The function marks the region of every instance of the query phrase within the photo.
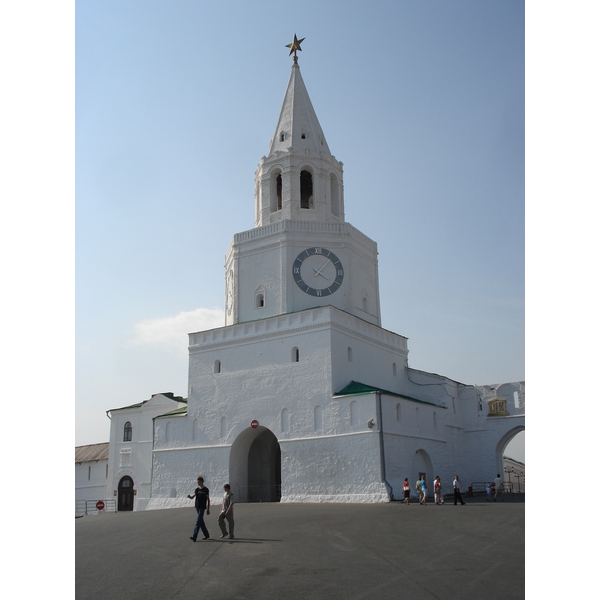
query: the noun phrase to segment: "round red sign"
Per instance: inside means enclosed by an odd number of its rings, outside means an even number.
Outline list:
[[[257,420],[253,420],[251,423],[251,427],[253,428],[257,428],[258,426],[258,422]]]
[[[104,502],[100,500],[96,503],[96,506],[97,510],[103,510],[105,506]]]

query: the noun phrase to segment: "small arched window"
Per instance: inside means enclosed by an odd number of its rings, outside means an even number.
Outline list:
[[[278,170],[271,174],[270,179],[270,211],[275,212],[282,209],[282,177],[281,172],[282,171]]]
[[[314,410],[314,430],[318,432],[318,431],[322,431],[323,427],[323,410],[321,406],[316,406]]]
[[[292,362],[299,362],[299,349],[296,347],[295,346],[292,350],[292,354],[291,358]]]
[[[401,407],[400,403],[397,403],[396,408],[396,416],[397,422],[400,422],[401,420]]]
[[[280,172],[277,176],[276,180],[276,184],[277,206],[277,210],[281,210],[282,208],[282,179],[281,174]]]
[[[338,179],[334,173],[332,173],[330,179],[331,208],[331,211],[334,216],[339,216],[340,212],[339,191]]]
[[[353,358],[353,352],[351,347],[348,347],[347,350],[347,354],[348,362],[352,362]]]
[[[264,294],[260,293],[259,292],[256,296],[255,301],[255,307],[258,308],[263,308],[265,304],[264,298]]]
[[[281,429],[282,433],[288,433],[289,431],[289,413],[287,408],[283,408],[281,412]]]
[[[131,422],[127,421],[124,426],[123,439],[124,442],[132,441],[132,427]]]
[[[215,360],[214,365],[214,372],[215,374],[219,374],[221,371],[221,364],[220,360]]]
[[[396,363],[393,363],[393,376],[396,377],[397,375],[397,367]]]

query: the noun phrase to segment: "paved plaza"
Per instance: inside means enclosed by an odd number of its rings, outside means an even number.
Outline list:
[[[235,504],[235,540],[221,540],[216,520],[219,511],[218,498],[213,498],[213,511],[205,518],[212,539],[194,543],[189,539],[197,516],[190,500],[190,508],[141,512],[91,515],[76,519],[76,600],[104,600],[111,598],[155,600],[196,597],[214,600],[227,599],[360,599],[405,598],[515,600],[525,597],[525,503],[517,495],[502,503],[469,498],[464,506],[454,506],[448,498],[443,506],[393,503],[389,504]]]

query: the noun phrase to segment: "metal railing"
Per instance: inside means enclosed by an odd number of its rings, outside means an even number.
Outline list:
[[[104,512],[117,512],[117,507],[116,500],[112,499],[107,500],[75,500],[75,515],[85,515],[94,514],[100,512],[97,505],[100,501],[104,503],[104,507],[100,510]]]
[[[493,494],[494,490],[494,481],[488,482],[472,482],[469,487],[473,494],[485,494],[488,486],[490,486]],[[503,482],[503,492],[513,494],[517,491],[513,488],[515,488],[514,483],[510,482]]]

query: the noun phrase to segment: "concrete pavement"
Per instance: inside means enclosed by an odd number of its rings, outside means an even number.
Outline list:
[[[235,540],[221,540],[217,524],[218,504],[205,519],[212,539],[194,543],[189,539],[197,516],[190,500],[190,508],[87,516],[76,520],[76,599],[81,600],[116,598],[159,600],[197,596],[212,599],[372,599],[408,597],[451,600],[476,598],[513,600],[525,597],[525,504],[507,495],[507,502],[486,502],[484,498],[466,498],[466,506],[454,506],[448,497],[444,506],[393,503],[387,504],[235,504]]]

